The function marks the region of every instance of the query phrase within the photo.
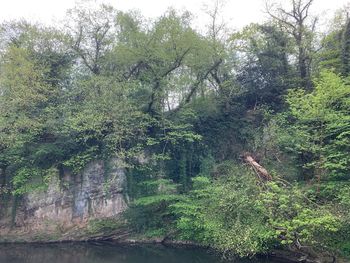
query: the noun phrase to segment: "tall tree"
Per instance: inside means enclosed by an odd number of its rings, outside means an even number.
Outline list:
[[[266,4],[266,10],[268,14],[282,26],[284,27],[286,31],[294,38],[297,49],[297,54],[298,66],[297,66],[299,73],[302,87],[309,88],[312,86],[311,77],[311,65],[313,54],[313,48],[312,44],[314,39],[314,34],[317,18],[310,15],[310,8],[314,0],[290,0],[291,6],[290,8],[284,8],[283,6],[275,4]]]
[[[344,76],[348,76],[350,73],[350,19],[348,16],[348,18],[345,25],[342,36],[341,56],[342,66],[342,73]]]
[[[70,36],[69,44],[70,44],[72,48],[80,58],[82,62],[90,72],[97,75],[100,74],[103,62],[103,59],[107,51],[111,49],[116,36],[116,30],[115,21],[117,13],[115,9],[111,6],[106,5],[102,5],[97,8],[93,9],[82,6],[78,6],[68,11],[69,18],[66,26],[67,32]]]
[[[267,105],[276,110],[281,108],[283,104],[283,96],[288,88],[293,84],[296,76],[288,59],[292,52],[292,48],[290,42],[290,37],[282,30],[277,26],[270,24],[261,25],[253,24],[248,26],[242,31],[233,35],[231,40],[237,51],[240,59],[236,66],[237,70],[237,79],[243,88],[243,92],[239,97],[245,101],[245,106],[250,109],[263,105]]]
[[[146,112],[156,115],[169,110],[180,108],[191,101],[196,95],[213,70],[218,67],[221,61],[213,56],[209,46],[209,42],[194,31],[190,26],[190,16],[187,12],[180,14],[170,9],[167,13],[156,21],[151,28],[146,29],[142,27],[135,17],[124,15],[119,17],[121,25],[121,30],[118,35],[118,42],[114,49],[111,57],[111,68],[119,67],[122,71],[122,81],[128,80],[138,82],[143,92],[139,98],[144,100],[141,104]]]
[[[350,20],[349,16],[348,9],[339,9],[333,19],[329,27],[328,31],[322,39],[320,49],[316,57],[317,57],[320,68],[324,68],[332,70],[335,72],[344,76],[348,76],[350,72]]]

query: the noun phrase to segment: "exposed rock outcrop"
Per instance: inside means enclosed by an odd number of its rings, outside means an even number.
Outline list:
[[[22,238],[24,241],[39,240],[66,240],[79,238],[84,239],[88,230],[90,221],[108,218],[116,218],[127,208],[128,198],[126,190],[126,179],[125,170],[118,159],[113,159],[107,162],[101,161],[96,161],[89,163],[85,169],[79,174],[75,175],[67,170],[63,170],[59,173],[52,175],[49,183],[48,189],[40,191],[35,191],[23,196],[16,206],[16,214],[13,213],[13,207],[1,207],[0,209],[4,210],[0,219],[0,241],[20,241]],[[45,235],[45,237],[40,238],[40,235]]]

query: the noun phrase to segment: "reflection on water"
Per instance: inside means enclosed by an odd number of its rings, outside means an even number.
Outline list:
[[[0,263],[215,263],[224,262],[218,257],[203,250],[199,249],[171,248],[157,245],[141,246],[132,246],[128,245],[122,246],[109,243],[64,243],[60,244],[14,244],[0,245]],[[252,262],[272,262],[270,261],[240,261],[234,261],[235,263]]]

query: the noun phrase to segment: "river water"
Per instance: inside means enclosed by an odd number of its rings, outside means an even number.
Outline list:
[[[145,245],[141,246],[131,245],[117,245],[109,243],[63,243],[59,244],[12,244],[0,245],[0,263],[226,263],[230,262],[241,263],[262,263],[273,262],[269,260],[246,260],[224,261],[219,256],[202,249],[186,248],[171,248],[158,245]]]

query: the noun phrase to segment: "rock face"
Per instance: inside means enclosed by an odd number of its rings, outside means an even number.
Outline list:
[[[125,169],[121,168],[121,162],[115,158],[107,162],[99,161],[91,162],[79,175],[75,175],[66,170],[51,176],[49,187],[44,191],[38,191],[28,194],[19,202],[15,217],[10,217],[9,207],[0,220],[0,238],[6,236],[10,239],[11,233],[28,238],[35,233],[42,233],[54,235],[57,240],[70,239],[74,239],[71,233],[84,232],[76,230],[87,229],[89,221],[98,219],[111,218],[116,218],[127,208],[128,198],[126,190],[126,180]]]

